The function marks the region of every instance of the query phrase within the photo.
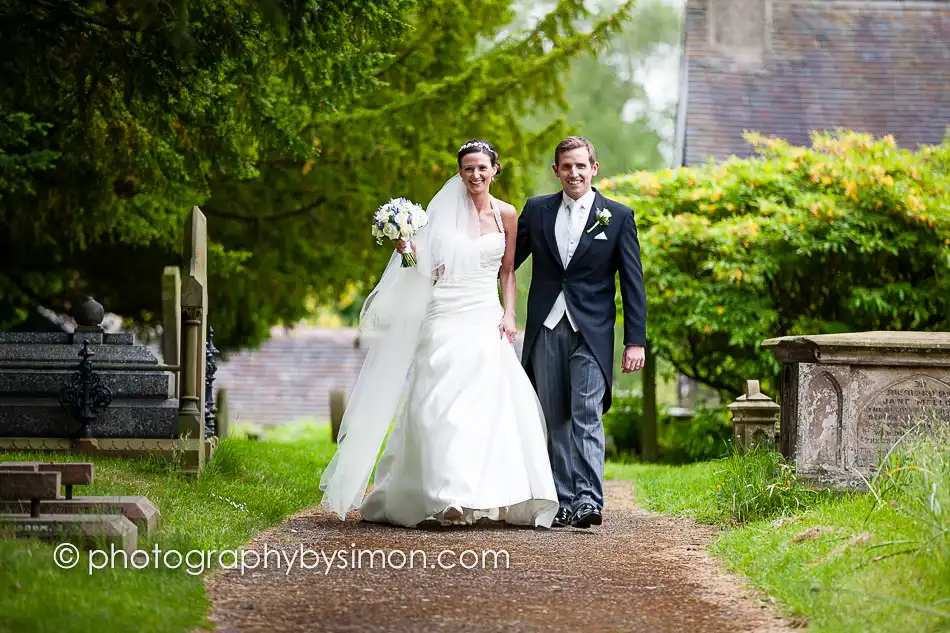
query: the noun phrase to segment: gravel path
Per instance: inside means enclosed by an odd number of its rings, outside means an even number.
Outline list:
[[[637,509],[628,482],[608,482],[604,525],[587,530],[566,529],[550,530],[482,526],[427,530],[413,530],[361,523],[356,513],[344,523],[317,508],[306,510],[258,537],[250,546],[263,554],[265,546],[299,558],[291,567],[271,553],[267,569],[215,572],[205,582],[213,605],[211,618],[221,632],[377,632],[470,631],[474,633],[498,631],[692,633],[745,632],[787,633],[794,628],[774,615],[771,603],[744,589],[704,551],[715,530],[689,520],[666,517]],[[422,568],[418,554],[413,568],[396,569],[413,550],[427,552],[429,568]],[[359,550],[389,551],[389,568],[382,568],[378,553],[371,569],[369,553],[359,558]],[[487,549],[508,552],[508,566],[502,553],[496,568],[490,555],[483,566],[478,555]],[[322,557],[307,553],[302,560],[314,569],[301,569],[299,552],[309,548]],[[354,568],[354,558],[363,562]]]

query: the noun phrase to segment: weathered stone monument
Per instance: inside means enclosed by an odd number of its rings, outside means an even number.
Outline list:
[[[227,391],[224,387],[217,390],[216,407],[214,422],[216,431],[215,436],[221,440],[225,439],[229,436],[230,428],[230,415]]]
[[[165,363],[169,365],[178,365],[180,361],[181,335],[181,281],[179,268],[174,266],[165,267],[162,278],[162,306],[163,310],[162,333],[162,352]],[[176,372],[175,379],[175,393],[178,394],[178,376]]]
[[[873,473],[888,450],[909,433],[926,432],[936,426],[950,425],[950,333],[912,332],[866,332],[860,333],[781,337],[764,341],[761,347],[772,351],[783,366],[780,443],[783,455],[795,459],[798,474],[823,485],[844,488],[863,486],[860,474],[867,476]]]
[[[733,438],[736,446],[743,450],[749,450],[755,447],[770,449],[774,448],[777,425],[777,416],[781,407],[760,390],[759,380],[748,380],[745,393],[734,402],[726,406],[732,414],[733,428]]]

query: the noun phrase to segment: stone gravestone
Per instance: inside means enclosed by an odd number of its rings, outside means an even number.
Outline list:
[[[84,518],[65,519],[71,526],[92,528],[92,532],[103,525],[100,515],[122,515],[136,527],[138,536],[148,536],[154,534],[160,521],[160,514],[157,507],[146,497],[135,495],[111,496],[99,496],[73,495],[73,487],[92,484],[95,464],[79,462],[58,463],[34,461],[24,461],[18,462],[0,461],[0,473],[59,473],[60,483],[65,490],[65,496],[59,496],[58,491],[51,495],[33,500],[29,495],[15,494],[0,495],[0,512],[0,531],[4,525],[18,524],[24,529],[28,529],[23,520],[25,514],[36,518],[45,514],[43,524],[50,525],[56,522],[58,515],[91,515]],[[12,477],[6,477],[6,486],[11,483]]]
[[[27,511],[14,513],[0,512],[0,537],[40,537],[56,542],[77,541],[84,547],[101,547],[109,543],[131,555],[137,547],[138,528],[128,518],[120,513],[70,513],[47,514],[43,510],[49,508],[50,503],[69,503],[59,499],[58,493],[64,474],[58,464],[47,464],[48,469],[39,470],[38,465],[24,468],[25,463],[14,463],[9,469],[0,461],[0,504],[20,506]]]
[[[795,458],[798,473],[822,485],[843,488],[861,487],[863,483],[858,473],[868,476],[874,473],[886,452],[906,435],[950,425],[950,333],[908,332],[867,332],[861,333],[781,337],[764,341],[761,348],[771,350],[783,365],[781,425],[780,438],[783,455]]]
[[[227,389],[219,388],[215,400],[216,407],[215,422],[218,440],[225,440],[229,435],[229,430],[230,416]]]
[[[335,389],[330,391],[329,397],[330,403],[331,433],[331,442],[337,443],[342,422],[348,402],[348,393],[341,389]]]
[[[749,450],[755,447],[774,449],[776,418],[780,408],[765,394],[761,392],[759,380],[748,380],[745,393],[727,407],[731,412],[733,424],[733,438],[735,445],[741,450]]]
[[[207,280],[207,235],[206,218],[197,206],[192,209],[187,222],[184,247],[185,259],[185,274],[181,286],[181,306],[182,352],[180,356],[178,436],[186,445],[182,468],[186,472],[201,472],[206,459],[204,414],[205,408],[205,353],[207,342],[207,309],[208,303]]]

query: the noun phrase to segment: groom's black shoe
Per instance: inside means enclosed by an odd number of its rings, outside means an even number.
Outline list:
[[[565,527],[571,525],[572,519],[571,513],[569,509],[562,507],[558,511],[553,520],[552,527]]]
[[[593,505],[589,503],[583,503],[575,512],[571,521],[571,525],[576,528],[588,528],[593,525],[602,525],[602,517],[600,511]]]

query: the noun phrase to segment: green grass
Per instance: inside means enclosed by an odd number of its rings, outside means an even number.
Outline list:
[[[301,418],[291,423],[264,426],[251,422],[241,422],[233,424],[229,430],[229,436],[235,438],[246,438],[251,431],[261,433],[266,440],[281,442],[312,441],[329,439],[331,430],[330,421],[314,418]]]
[[[648,509],[723,525],[723,530],[710,549],[724,564],[776,599],[788,614],[807,618],[810,631],[821,633],[881,632],[892,633],[950,631],[950,454],[945,441],[917,445],[899,455],[891,455],[879,478],[868,483],[867,491],[836,495],[810,491],[774,453],[739,456],[682,467],[611,466],[610,475],[633,480],[639,501]]]
[[[718,462],[704,462],[684,467],[661,465],[627,464],[608,462],[605,468],[605,479],[634,481],[638,503],[649,509],[677,516],[687,516],[708,522],[715,522],[720,516],[714,505],[713,493],[708,484],[714,477],[713,472],[718,466]]]
[[[190,481],[168,465],[156,462],[96,458],[95,482],[76,494],[105,495],[145,495],[160,508],[163,525],[151,541],[140,537],[138,549],[150,550],[157,544],[162,551],[175,550],[185,553],[191,550],[236,549],[247,543],[254,535],[300,509],[314,504],[320,498],[319,478],[333,451],[327,427],[315,425],[308,429],[283,430],[283,436],[292,436],[292,442],[281,441],[287,437],[254,441],[235,438],[223,441],[205,472],[198,478]],[[187,564],[178,569],[103,569],[90,572],[85,557],[75,569],[61,571],[52,560],[53,545],[34,541],[0,539],[0,632],[55,631],[59,633],[134,630],[142,632],[180,632],[208,625],[205,618],[209,605],[199,576],[187,573]],[[51,459],[49,454],[3,453],[1,460]],[[57,455],[57,461],[89,461],[86,457]]]

